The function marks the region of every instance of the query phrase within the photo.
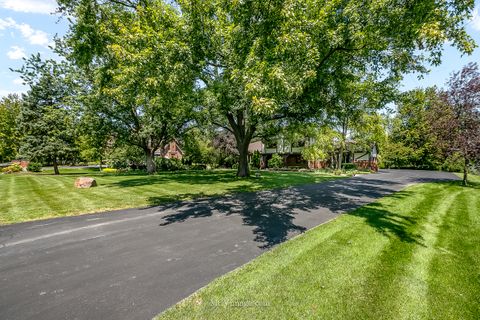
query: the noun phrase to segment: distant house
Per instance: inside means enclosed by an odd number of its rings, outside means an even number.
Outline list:
[[[279,154],[284,158],[284,162],[286,167],[301,167],[308,168],[308,162],[302,157],[301,153],[306,144],[304,140],[293,143],[289,142],[282,137],[281,137],[269,142],[255,141],[257,142],[250,143],[248,150],[250,154],[252,154],[257,151],[261,154],[261,167],[266,168],[268,164],[268,161],[272,158],[273,154]]]
[[[269,142],[258,141],[250,143],[248,150],[250,155],[258,151],[261,155],[261,168],[265,168],[268,167],[268,162],[272,157],[273,154],[278,154],[282,156],[286,167],[300,167],[314,169],[326,168],[332,164],[333,159],[322,161],[307,161],[302,156],[302,151],[311,141],[307,138],[293,143],[281,137]],[[355,148],[355,141],[347,141],[348,146],[343,154],[343,159],[342,163],[356,163],[358,168],[378,170],[377,159],[377,148],[374,144],[370,150],[366,150],[363,148]]]
[[[155,157],[160,157],[168,159],[176,159],[180,160],[184,157],[184,153],[179,145],[178,141],[174,140],[162,148],[159,148],[155,153]]]

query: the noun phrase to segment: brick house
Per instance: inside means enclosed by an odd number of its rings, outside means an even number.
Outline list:
[[[257,151],[261,154],[261,168],[268,168],[268,162],[272,157],[273,154],[278,154],[282,156],[286,167],[300,167],[312,169],[321,169],[329,167],[331,164],[332,160],[318,161],[308,161],[302,158],[302,151],[306,145],[308,145],[308,139],[300,140],[296,142],[292,143],[283,138],[279,138],[271,142],[266,142],[258,141],[250,143],[248,150],[250,155]],[[377,155],[378,154],[376,145],[373,145],[370,150],[365,150],[361,148],[355,150],[355,144],[353,141],[349,141],[350,147],[344,151],[342,163],[355,163],[359,169],[367,169],[378,170]]]
[[[268,161],[272,158],[273,154],[278,154],[282,156],[286,167],[299,167],[308,168],[308,162],[302,157],[301,153],[305,145],[305,141],[299,141],[295,143],[288,142],[285,138],[279,138],[269,142],[258,141],[250,143],[248,150],[250,155],[257,151],[261,154],[261,168],[266,168],[268,165]]]
[[[160,157],[168,159],[176,159],[180,160],[184,157],[184,153],[179,144],[177,140],[174,140],[172,141],[162,148],[158,149],[155,153],[155,157]]]

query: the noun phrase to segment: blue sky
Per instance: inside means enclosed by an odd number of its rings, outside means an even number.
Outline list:
[[[21,93],[26,90],[17,74],[9,70],[9,68],[19,68],[23,64],[22,57],[39,52],[45,57],[54,57],[49,47],[52,43],[55,34],[63,35],[68,28],[65,20],[59,20],[58,15],[53,15],[56,5],[55,0],[0,0],[0,97],[13,92]],[[403,90],[408,90],[417,87],[425,87],[435,85],[442,87],[452,72],[458,70],[468,62],[480,62],[480,47],[472,55],[462,57],[456,49],[446,45],[443,57],[443,62],[440,66],[431,68],[431,72],[419,80],[416,75],[407,75],[403,82]],[[480,0],[477,0],[473,19],[467,23],[467,30],[480,46]]]

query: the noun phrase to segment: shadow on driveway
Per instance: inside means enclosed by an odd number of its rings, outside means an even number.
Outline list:
[[[328,220],[341,213],[353,210],[376,199],[389,195],[411,183],[438,182],[438,178],[425,177],[398,179],[401,181],[393,181],[387,174],[379,178],[375,175],[311,185],[251,193],[243,193],[222,197],[198,199],[190,202],[180,202],[159,206],[160,210],[172,209],[176,212],[163,217],[162,227],[175,223],[180,223],[190,219],[196,219],[209,217],[215,214],[226,215],[240,215],[244,225],[252,226],[256,241],[262,249],[269,248],[286,240],[293,235],[304,232],[307,228],[295,222],[298,213],[313,215],[320,213],[329,215]],[[379,203],[369,210],[356,210],[353,214],[364,218],[367,223],[384,234],[397,237],[403,241],[412,242],[420,242],[419,236],[407,232],[408,227],[416,222],[409,218],[400,216],[383,208]],[[409,196],[409,192],[405,191],[392,196],[401,198]],[[161,202],[160,198],[151,198],[150,202]]]

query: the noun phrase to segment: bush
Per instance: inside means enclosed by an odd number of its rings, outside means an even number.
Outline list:
[[[117,173],[118,171],[118,169],[112,168],[106,168],[102,169],[102,172],[107,173]]]
[[[254,168],[260,168],[261,156],[260,152],[257,149],[253,154],[251,160],[251,166]]]
[[[114,149],[107,155],[106,162],[108,167],[112,168],[125,170],[126,169],[142,169],[146,168],[145,163],[145,156],[142,150],[136,147],[126,146],[118,147]]]
[[[445,160],[441,167],[442,170],[452,172],[462,172],[463,170],[464,164],[464,160],[462,156],[458,153],[453,153],[446,159]]]
[[[342,164],[343,171],[344,170],[355,170],[357,169],[357,165],[354,163],[346,163]]]
[[[27,167],[27,170],[31,172],[41,172],[42,170],[42,164],[40,163],[34,162],[30,162]]]
[[[341,175],[342,173],[342,171],[340,170],[334,170],[333,173],[335,175]]]
[[[9,166],[2,169],[2,172],[5,173],[11,173],[20,172],[24,169],[17,163],[13,163],[13,164]]]
[[[203,164],[195,164],[191,165],[189,169],[194,170],[205,170],[207,169],[207,165]]]
[[[183,170],[186,168],[185,167],[179,159],[155,158],[156,167],[156,171],[174,171]]]
[[[271,159],[268,162],[268,166],[271,168],[280,168],[284,166],[284,162],[283,157],[277,154],[273,154]]]

